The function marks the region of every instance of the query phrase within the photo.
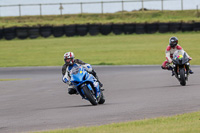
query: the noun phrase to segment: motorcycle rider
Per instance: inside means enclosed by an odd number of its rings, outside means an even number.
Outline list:
[[[100,87],[103,87],[103,85],[99,80],[95,71],[93,70],[95,69],[92,69],[91,65],[84,62],[79,59],[75,59],[74,53],[72,52],[66,52],[64,55],[64,60],[65,64],[63,65],[62,70],[63,79],[62,79],[64,83],[68,83],[69,87],[68,85],[68,93],[71,94],[75,94],[77,93],[75,88],[74,87],[71,83],[70,80],[70,76],[69,71],[73,68],[74,64],[76,64],[80,65],[85,68],[87,72],[91,74],[96,78],[99,83]],[[101,89],[102,91],[105,89]]]
[[[163,62],[162,66],[161,67],[162,69],[171,70],[172,70],[172,77],[174,74],[173,68],[169,65],[173,62],[172,61],[173,55],[176,50],[183,50],[183,49],[178,43],[178,38],[176,37],[171,37],[169,40],[169,44],[166,49],[166,58],[167,60]],[[192,59],[186,52],[186,56],[190,59],[188,60],[192,60]],[[189,70],[189,73],[192,74],[193,74],[193,72],[190,68]]]

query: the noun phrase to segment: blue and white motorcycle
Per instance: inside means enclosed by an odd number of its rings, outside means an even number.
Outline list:
[[[80,65],[76,65],[76,63],[70,71],[70,81],[75,87],[75,88],[80,95],[81,95],[83,99],[90,101],[90,102],[92,105],[103,104],[105,101],[103,93],[100,88],[99,83],[95,77],[91,74],[88,73],[85,68]]]

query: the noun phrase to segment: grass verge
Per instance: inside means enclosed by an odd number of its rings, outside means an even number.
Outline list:
[[[0,79],[0,81],[10,81],[23,80],[29,80],[29,78],[24,78],[26,79]]]
[[[68,51],[73,51],[76,57],[84,61],[93,65],[161,65],[165,58],[165,50],[168,44],[169,39],[171,36],[175,36],[179,38],[179,43],[187,52],[193,59],[191,64],[196,65],[200,65],[200,53],[199,55],[200,48],[199,41],[200,43],[199,32],[189,32],[185,33],[149,34],[144,34],[140,35],[136,34],[128,35],[115,35],[101,36],[103,35],[95,36],[76,37],[46,38],[41,38],[33,40],[29,39],[23,40],[18,40],[18,39],[10,41],[4,40],[0,40],[0,67],[32,66],[60,66],[64,63],[63,58],[63,54]]]
[[[190,113],[184,114],[168,117],[160,117],[158,118],[141,120],[129,122],[119,123],[115,123],[106,125],[89,127],[82,127],[76,128],[64,129],[48,131],[34,132],[37,133],[92,133],[90,132],[99,133],[199,133],[200,131],[200,112],[196,112],[194,113]]]
[[[52,25],[62,25],[76,24],[97,23],[142,23],[146,22],[150,23],[155,22],[181,22],[179,21],[189,22],[194,21],[199,22],[200,20],[200,14],[195,10],[174,11],[166,11],[168,10],[163,11],[153,10],[149,10],[151,11],[147,11],[141,12],[143,11],[122,12],[106,14],[86,14],[66,15],[58,15],[38,16],[32,16],[12,17],[0,17],[0,27],[6,27],[19,26],[17,27],[23,26]]]

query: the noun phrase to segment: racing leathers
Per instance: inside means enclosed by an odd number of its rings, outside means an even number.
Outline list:
[[[169,64],[173,63],[172,62],[173,55],[176,50],[183,50],[183,49],[180,45],[176,45],[173,49],[169,44],[166,49],[166,53],[165,51],[166,55],[166,58],[167,60],[163,62],[162,67],[164,69],[169,69]],[[193,59],[186,53],[186,56],[191,60]]]
[[[68,84],[69,85],[68,88],[68,93],[71,94],[75,94],[77,93],[76,90],[72,84],[71,85],[70,79],[70,75],[69,73],[71,69],[72,69],[74,65],[68,65],[64,64],[62,68],[63,82]],[[99,83],[100,87],[104,86],[103,85],[99,80],[95,71],[93,70],[95,69],[92,69],[91,65],[84,62],[79,59],[74,59],[74,64],[79,65],[80,65],[84,68],[85,68],[87,72],[91,74],[96,78]]]
[[[179,45],[177,44],[174,48],[169,45],[167,46],[166,50],[165,54],[166,52],[166,61],[164,61],[161,67],[163,68],[161,69],[173,70],[172,69],[171,65],[170,67],[169,63],[170,65],[172,62],[173,55],[176,50],[183,50],[183,48]],[[190,59],[188,60],[192,60],[192,59],[186,52],[186,56]],[[193,72],[190,70],[189,71],[192,75]],[[174,75],[173,72],[172,70],[172,72],[172,77]]]

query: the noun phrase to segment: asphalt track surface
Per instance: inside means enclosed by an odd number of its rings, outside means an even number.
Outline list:
[[[20,79],[22,80],[8,81],[0,81],[0,133],[12,133],[58,129],[82,126],[89,126],[137,120],[148,118],[153,118],[163,116],[169,116],[188,112],[199,111],[200,109],[200,66],[192,66],[192,68],[195,73],[190,76],[186,86],[181,86],[175,77],[171,77],[171,72],[166,70],[161,70],[159,66],[94,66],[100,79],[103,83],[105,89],[104,93],[106,100],[105,104],[96,106],[92,106],[88,101],[84,100],[83,101],[79,95],[69,95],[67,92],[67,85],[62,82],[61,67],[39,67],[5,68],[0,68],[0,79]]]

